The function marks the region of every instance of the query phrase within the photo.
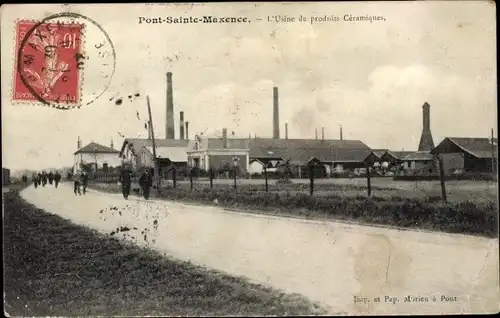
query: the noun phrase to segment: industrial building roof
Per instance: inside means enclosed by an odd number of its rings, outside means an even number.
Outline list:
[[[492,142],[492,138],[474,138],[452,137],[446,137],[442,142],[431,151],[433,154],[446,153],[453,153],[464,152],[468,153],[477,158],[492,158],[494,153],[497,158],[498,150],[498,141],[495,137]]]
[[[134,153],[139,153],[143,147],[152,147],[153,144],[151,139],[127,138],[123,143],[120,152],[120,156],[122,156],[126,145],[129,144],[131,148]],[[172,147],[187,148],[189,141],[188,139],[155,139],[155,143],[157,147]]]
[[[118,150],[92,142],[87,145],[77,150],[74,154],[83,153],[114,153],[118,154],[119,152]]]
[[[170,161],[175,162],[185,162],[187,161],[187,157],[186,148],[178,147],[166,147],[160,146],[162,147],[156,147],[156,154],[157,158],[169,159]],[[144,147],[152,154],[153,154],[153,147]]]

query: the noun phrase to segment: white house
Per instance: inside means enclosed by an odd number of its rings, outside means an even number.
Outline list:
[[[93,166],[93,169],[100,169],[108,167],[117,167],[121,165],[121,159],[119,156],[119,151],[115,149],[95,143],[96,142],[92,142],[87,145],[77,150],[74,154],[74,172],[78,169],[82,169],[82,165],[87,165],[89,164]]]
[[[118,157],[125,162],[131,164],[134,169],[137,169],[143,167],[153,167],[152,158],[152,139],[140,139],[128,138],[125,139],[119,152]],[[159,139],[155,141],[156,147],[157,157],[171,160],[173,162],[187,162],[187,152],[189,140],[183,139],[178,140],[170,139]]]
[[[159,159],[169,159],[173,163],[187,163],[187,155],[186,148],[176,147],[167,147],[163,146],[161,147],[156,147],[156,157]],[[150,167],[150,168],[154,167],[153,156],[153,147],[149,146],[143,146],[139,152],[139,160],[141,167]]]

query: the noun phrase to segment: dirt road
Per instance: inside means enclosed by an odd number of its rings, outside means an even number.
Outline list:
[[[229,212],[221,208],[190,205],[168,201],[147,201],[131,197],[127,202],[119,195],[90,191],[84,196],[75,196],[70,185],[62,184],[59,188],[49,187],[35,189],[31,186],[21,193],[24,198],[39,207],[80,224],[108,233],[115,232],[120,227],[127,227],[132,230],[113,235],[129,235],[134,238],[124,238],[179,258],[219,270],[293,293],[300,293],[329,307],[332,313],[364,314],[461,313],[499,312],[498,240],[458,235],[403,231],[341,223],[311,221]],[[412,302],[404,302],[410,295]]]

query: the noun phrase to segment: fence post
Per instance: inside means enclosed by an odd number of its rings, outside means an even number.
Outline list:
[[[438,158],[439,168],[440,180],[441,188],[442,198],[444,202],[447,202],[447,197],[445,185],[444,170],[443,164],[443,160],[439,155]]]
[[[314,192],[314,165],[311,164],[309,167],[310,187],[310,195],[312,196]]]
[[[367,186],[368,196],[371,196],[371,177],[370,164],[367,164],[366,168],[367,170]]]
[[[268,192],[268,181],[267,168],[268,167],[264,166],[264,170],[265,184],[265,191]]]
[[[173,188],[176,188],[176,169],[174,166],[172,169],[172,174]]]
[[[190,189],[192,192],[193,188],[193,176],[192,178],[193,169],[190,169],[189,177],[190,179]]]
[[[213,170],[211,167],[209,170],[209,177],[210,185],[210,189],[213,189]]]
[[[238,188],[237,187],[237,183],[236,172],[236,165],[233,169],[233,173],[234,185],[234,189]]]

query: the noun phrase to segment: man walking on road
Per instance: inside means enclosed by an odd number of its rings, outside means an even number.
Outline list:
[[[54,175],[52,171],[50,171],[48,175],[48,181],[51,186],[52,184],[54,179]]]
[[[140,178],[139,183],[142,189],[144,198],[147,200],[149,198],[150,190],[151,187],[153,182],[152,181],[152,177],[147,168],[142,173]]]
[[[86,171],[83,171],[81,175],[81,181],[83,188],[83,192],[84,196],[86,194],[86,190],[88,185],[88,175]]]
[[[122,193],[124,198],[127,199],[130,193],[131,183],[131,172],[129,169],[125,168],[124,168],[121,173],[119,179],[120,184],[121,182]]]
[[[80,171],[78,169],[73,176],[74,187],[74,191],[75,195],[81,195],[80,189],[81,175]]]
[[[38,174],[34,173],[33,172],[32,179],[33,183],[35,188],[37,188],[39,184],[39,178]]]
[[[57,188],[59,183],[61,179],[61,176],[57,170],[54,176],[55,189],[56,188]]]
[[[45,171],[43,171],[41,175],[42,183],[42,185],[44,188],[47,183],[47,175]]]

